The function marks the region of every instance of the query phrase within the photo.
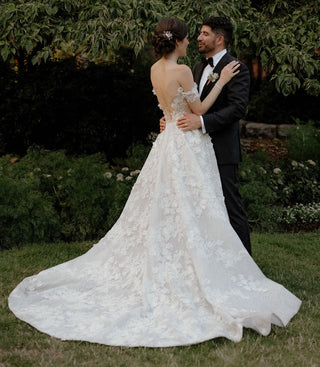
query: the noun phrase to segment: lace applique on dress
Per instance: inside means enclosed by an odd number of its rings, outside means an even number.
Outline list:
[[[196,83],[194,83],[192,90],[185,92],[184,91],[182,87],[178,87],[178,92],[173,101],[171,105],[175,112],[176,113],[180,115],[181,114],[185,112],[186,112],[188,104],[194,102],[199,96]]]
[[[191,103],[195,101],[199,96],[197,85],[195,82],[193,87],[190,91],[184,92],[183,88],[181,87],[178,88],[176,96],[174,97],[172,101],[171,106],[173,110],[169,113],[165,111],[162,107],[160,103],[159,102],[158,106],[170,120],[175,120],[179,118],[182,114],[189,111],[188,107],[188,103]],[[153,94],[156,95],[156,93],[154,89],[152,89]]]
[[[194,85],[192,89],[190,91],[184,92],[182,87],[179,88],[178,91],[180,93],[186,98],[187,102],[191,103],[195,101],[198,97],[199,98],[198,88],[196,83],[194,83]]]

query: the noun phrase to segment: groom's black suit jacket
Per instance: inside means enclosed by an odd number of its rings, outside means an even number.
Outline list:
[[[240,62],[240,73],[229,81],[223,88],[216,101],[203,117],[205,127],[207,132],[211,137],[218,164],[222,165],[229,164],[238,164],[241,160],[239,120],[244,115],[248,101],[249,95],[250,77],[248,69],[244,64]],[[215,67],[212,73],[220,73],[224,66],[231,61],[236,59],[227,52]],[[199,85],[201,77],[204,67],[204,63],[199,63],[195,66],[194,73],[194,80]],[[201,96],[201,101],[205,98],[214,86],[216,82],[211,82],[204,86]]]

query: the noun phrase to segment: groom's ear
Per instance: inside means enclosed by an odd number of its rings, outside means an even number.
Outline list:
[[[217,40],[216,41],[218,45],[225,45],[225,40],[223,35],[222,34],[218,34]]]

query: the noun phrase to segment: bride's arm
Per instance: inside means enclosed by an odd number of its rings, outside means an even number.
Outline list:
[[[220,93],[225,84],[227,84],[233,77],[239,73],[238,69],[240,64],[236,61],[233,61],[228,64],[222,69],[220,77],[206,98],[201,102],[200,98],[196,98],[193,102],[188,102],[189,106],[191,110],[194,114],[201,115],[205,114],[212,105],[213,105]],[[184,68],[182,78],[180,81],[182,86],[185,91],[191,90],[193,85],[193,79],[191,71],[189,68]]]

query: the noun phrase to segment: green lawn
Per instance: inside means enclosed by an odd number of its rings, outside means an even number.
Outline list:
[[[273,327],[269,336],[263,337],[245,328],[243,340],[238,344],[222,338],[216,339],[196,345],[185,347],[159,348],[136,348],[112,347],[84,342],[64,342],[39,332],[27,324],[17,319],[8,309],[7,298],[11,290],[25,277],[82,254],[90,248],[91,244],[85,243],[34,245],[16,249],[2,251],[0,262],[1,285],[0,322],[0,366],[15,366],[19,367],[36,366],[112,366],[117,367],[166,366],[170,367],[237,366],[253,367],[262,366],[300,366],[320,367],[320,232],[287,234],[261,234],[253,233],[253,257],[265,274],[272,279],[284,285],[303,301],[300,311],[286,328]]]

